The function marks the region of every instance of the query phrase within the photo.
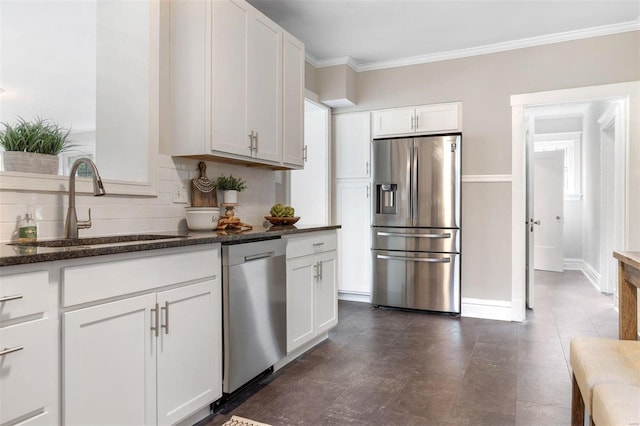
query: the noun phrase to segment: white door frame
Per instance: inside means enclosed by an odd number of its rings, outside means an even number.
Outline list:
[[[620,83],[515,95],[511,95],[512,117],[512,301],[512,321],[522,321],[526,318],[525,295],[526,238],[524,225],[526,218],[526,168],[525,119],[524,112],[526,107],[571,102],[580,102],[612,98],[624,99],[628,106],[626,114],[628,118],[625,124],[624,135],[627,141],[626,154],[624,205],[625,250],[636,249],[640,247],[629,247],[631,241],[636,241],[636,246],[640,245],[640,224],[628,222],[632,213],[637,218],[640,214],[640,195],[629,191],[630,178],[640,180],[640,85],[640,81],[633,82]]]
[[[624,229],[621,225],[624,221],[623,212],[614,207],[624,205],[624,198],[618,188],[624,187],[624,182],[620,182],[621,177],[617,171],[622,170],[626,167],[625,160],[625,150],[624,129],[625,123],[624,114],[626,105],[621,102],[612,102],[611,104],[598,120],[600,127],[600,143],[613,143],[613,160],[612,169],[601,164],[601,195],[608,189],[604,186],[606,181],[614,183],[613,200],[613,207],[601,202],[600,231],[601,252],[600,256],[601,274],[600,291],[607,293],[613,293],[617,303],[617,283],[611,278],[617,274],[616,262],[611,262],[611,254],[606,247],[625,247]],[[604,133],[610,130],[614,130],[614,140],[605,140]],[[609,244],[602,244],[605,240]]]

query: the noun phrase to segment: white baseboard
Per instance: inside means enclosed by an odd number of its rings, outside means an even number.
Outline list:
[[[573,258],[565,258],[564,260],[564,264],[563,266],[565,270],[574,270],[583,271],[584,269],[584,261],[583,259]]]
[[[506,321],[512,321],[512,305],[510,301],[489,300],[485,299],[463,298],[462,297],[461,316],[467,317]]]
[[[584,263],[584,267],[583,272],[584,274],[589,280],[598,290],[599,291],[601,291],[600,281],[601,279],[601,274],[593,268],[590,264],[585,261]]]
[[[348,292],[338,291],[338,299],[341,300],[358,302],[367,303],[371,303],[371,295],[368,293],[360,293]]]

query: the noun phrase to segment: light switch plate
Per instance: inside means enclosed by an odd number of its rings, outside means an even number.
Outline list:
[[[176,184],[173,195],[173,202],[176,203],[180,204],[184,204],[188,203],[187,189],[185,184],[179,183],[180,184]]]

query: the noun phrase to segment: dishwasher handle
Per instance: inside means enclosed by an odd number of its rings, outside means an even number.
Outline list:
[[[244,256],[244,262],[248,262],[276,256],[275,255],[275,251],[269,251],[271,252],[267,252],[256,254],[255,254]]]

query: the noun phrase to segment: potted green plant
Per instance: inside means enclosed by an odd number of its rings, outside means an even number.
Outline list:
[[[33,121],[28,121],[18,116],[17,123],[13,124],[5,123],[0,123],[5,128],[0,130],[0,146],[6,151],[2,154],[5,171],[12,171],[38,173],[57,174],[59,165],[58,154],[67,150],[73,146],[69,140],[70,129],[60,127],[57,123],[38,117]]]
[[[237,193],[243,191],[247,189],[246,182],[241,178],[237,178],[232,175],[226,176],[222,175],[216,179],[216,185],[217,189],[223,191],[223,202],[226,204],[233,204],[237,203]]]

